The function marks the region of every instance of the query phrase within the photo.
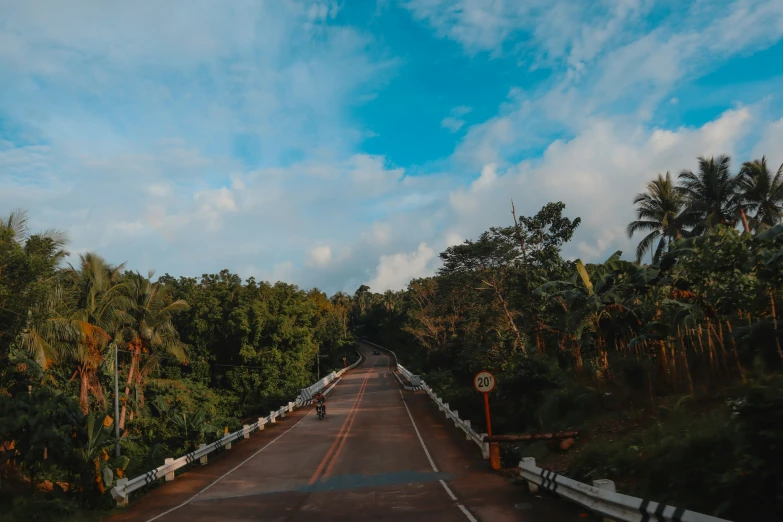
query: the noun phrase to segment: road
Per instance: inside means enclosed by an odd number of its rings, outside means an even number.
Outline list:
[[[319,421],[312,407],[300,409],[275,426],[253,435],[207,465],[190,470],[139,499],[132,499],[129,509],[109,519],[113,522],[195,522],[221,520],[261,520],[273,522],[396,520],[438,522],[585,521],[574,508],[558,500],[531,496],[522,488],[514,486],[490,470],[475,446],[460,439],[461,432],[446,423],[423,395],[400,390],[392,374],[388,356],[365,351],[363,364],[344,376],[327,401],[327,416]]]

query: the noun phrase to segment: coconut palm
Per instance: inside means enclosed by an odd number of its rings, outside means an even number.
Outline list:
[[[770,227],[780,222],[783,217],[783,163],[773,176],[766,163],[766,158],[762,156],[762,159],[744,163],[740,171],[738,182],[745,207],[755,214],[750,218],[752,230],[759,231]]]
[[[102,389],[98,376],[98,369],[104,360],[105,350],[123,325],[125,318],[123,314],[131,305],[123,292],[124,285],[121,279],[121,271],[125,265],[109,266],[102,257],[92,253],[80,255],[79,269],[70,266],[66,273],[72,285],[66,303],[67,309],[62,317],[73,334],[73,342],[68,344],[63,358],[73,363],[76,367],[72,379],[78,376],[80,380],[80,392],[79,399],[83,412],[88,413],[90,394],[105,403]]]
[[[5,238],[17,244],[35,267],[34,271],[26,274],[37,283],[34,288],[21,293],[17,291],[12,294],[13,298],[26,304],[22,308],[24,315],[24,325],[19,339],[21,347],[31,359],[45,369],[57,358],[56,343],[65,336],[64,325],[58,318],[57,312],[62,302],[63,288],[58,284],[56,268],[67,254],[63,248],[67,242],[65,233],[55,230],[49,230],[33,235],[28,234],[27,213],[24,209],[12,210],[5,219],[0,219],[0,232]],[[0,260],[0,274],[3,274],[3,264]]]
[[[27,225],[28,218],[27,211],[23,209],[13,209],[6,218],[0,220],[0,229],[10,234],[11,237],[18,242],[22,242],[25,237],[26,237],[28,228]]]
[[[687,211],[697,222],[692,231],[696,234],[700,234],[713,229],[718,224],[732,227],[736,225],[738,215],[745,215],[740,203],[738,179],[730,174],[730,156],[721,155],[716,158],[707,159],[703,157],[698,157],[699,171],[695,173],[689,170],[683,170],[677,178],[682,182],[678,190],[687,201]],[[747,224],[743,218],[743,224],[748,231]]]
[[[185,359],[185,345],[181,343],[171,319],[174,314],[188,309],[188,305],[183,299],[175,300],[171,297],[171,287],[151,282],[153,272],[149,272],[147,279],[138,273],[126,274],[124,292],[128,300],[129,308],[118,312],[122,317],[124,325],[118,340],[124,344],[131,353],[131,362],[124,395],[129,395],[131,384],[135,383],[138,390],[143,390],[144,381],[157,365],[161,354],[172,355],[184,363]],[[124,428],[128,402],[125,402],[120,413],[119,428]],[[147,357],[141,361],[143,355]]]
[[[637,262],[641,262],[642,257],[649,251],[652,256],[652,264],[657,264],[664,252],[670,249],[673,241],[687,235],[686,225],[691,214],[684,212],[684,199],[673,182],[669,172],[664,176],[660,175],[647,185],[647,191],[636,195],[633,201],[636,206],[637,219],[627,226],[628,238],[632,237],[636,232],[643,231],[648,233],[637,246],[636,253]]]

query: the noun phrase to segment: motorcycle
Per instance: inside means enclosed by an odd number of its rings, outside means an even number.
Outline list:
[[[322,404],[318,404],[317,403],[316,408],[317,415],[320,421],[321,420],[323,419],[325,415],[325,409],[323,405]]]

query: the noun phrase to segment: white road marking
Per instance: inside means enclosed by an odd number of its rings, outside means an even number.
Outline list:
[[[181,504],[174,507],[146,521],[151,522],[160,518],[190,503],[198,496],[203,493],[233,472],[262,452],[297,426],[309,416],[314,410],[310,410],[296,423],[245,460],[235,467],[217,479],[193,496]],[[339,380],[331,386],[327,393],[336,387]]]
[[[170,509],[148,520],[147,522],[151,522],[160,518],[188,504],[198,496],[203,493],[233,472],[262,452],[297,426],[308,417],[313,410],[310,410],[295,424],[289,428],[245,460],[235,467],[211,483],[196,494],[181,504]]]
[[[438,473],[438,469],[433,460],[423,440],[411,413],[408,407],[401,389],[398,390],[403,400],[403,404],[408,414],[419,441],[427,457],[434,472]],[[457,503],[457,506],[463,513],[470,522],[479,522],[462,503]],[[453,501],[457,501],[457,497],[442,479],[440,483]]]

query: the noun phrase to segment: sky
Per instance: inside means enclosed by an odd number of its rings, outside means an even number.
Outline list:
[[[411,278],[434,275],[442,251],[492,227],[512,224],[511,199],[520,215],[533,215],[548,201],[563,201],[566,215],[583,221],[563,255],[598,263],[619,249],[630,259],[639,237],[627,238],[624,227],[635,217],[631,198],[659,173],[697,169],[697,156],[732,155],[734,165],[766,155],[772,166],[783,163],[783,0],[187,0],[111,2],[96,0],[0,0],[0,213],[27,208],[33,231],[55,227],[69,233],[71,262],[90,250],[131,270],[194,277],[226,268],[242,277],[350,293],[364,283],[377,292],[404,289]]]

